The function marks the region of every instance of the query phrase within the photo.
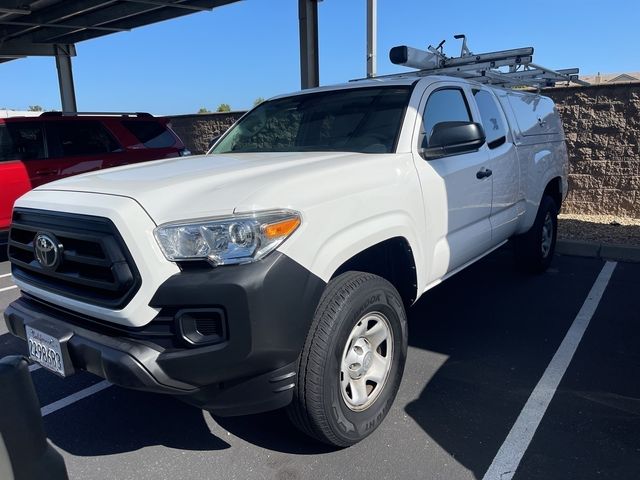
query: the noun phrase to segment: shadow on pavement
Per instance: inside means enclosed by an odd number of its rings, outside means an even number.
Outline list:
[[[18,339],[14,336],[9,333],[0,334],[0,358],[9,355],[27,355],[27,349],[24,342]],[[4,319],[0,313],[0,322],[3,330],[5,326]]]
[[[263,414],[228,418],[214,417],[209,414],[169,396],[150,394],[112,387],[72,406],[45,417],[45,426],[51,441],[58,447],[76,456],[100,456],[135,451],[147,446],[161,445],[175,449],[197,451],[212,451],[230,448],[228,443],[211,433],[203,415],[209,415],[224,429],[252,444],[275,451],[305,455],[324,453],[336,450],[312,440],[297,430],[288,420],[283,410]]]
[[[446,355],[448,359],[425,386],[418,399],[406,405],[406,411],[437,444],[478,478],[483,476],[563,338],[588,293],[593,281],[602,266],[601,262],[557,256],[549,272],[538,276],[530,276],[516,272],[512,265],[510,252],[502,250],[490,256],[427,293],[409,312],[410,346]]]
[[[422,393],[404,407],[406,412],[433,441],[459,463],[481,478],[485,472],[576,315],[602,265],[601,261],[557,256],[550,272],[539,276],[527,276],[514,271],[509,252],[502,249],[427,293],[409,312],[410,347],[444,355],[448,358],[429,380],[426,374],[420,378],[422,365],[413,365],[413,381],[421,384]],[[45,428],[54,444],[76,456],[95,456],[134,451],[148,446],[161,445],[180,450],[209,451],[228,449],[230,445],[212,433],[204,417],[209,414],[168,396],[149,394],[112,387],[44,418]],[[247,442],[269,450],[298,455],[324,454],[335,450],[305,436],[289,422],[283,410],[264,414],[230,418],[212,417],[220,427]]]
[[[635,246],[640,245],[640,224],[632,225],[624,225],[616,223],[612,224],[600,223],[584,220],[561,218],[558,224],[558,230],[559,238],[617,245]]]
[[[267,449],[284,453],[303,455],[321,454],[336,451],[336,449],[316,441],[299,431],[289,420],[284,410],[280,410],[261,414],[237,417],[213,417],[220,426],[234,435],[250,443]]]
[[[446,355],[448,359],[425,386],[418,399],[408,404],[405,410],[429,436],[460,463],[480,477],[483,475],[576,315],[602,265],[601,261],[558,256],[548,274],[537,276],[524,275],[514,270],[511,250],[502,249],[432,290],[408,311],[410,332],[409,343],[411,347]],[[307,438],[289,423],[284,412],[280,411],[248,417],[215,418],[223,428],[250,443],[285,453],[300,454],[326,453],[333,450]]]
[[[45,417],[45,427],[51,441],[60,448],[74,455],[81,456],[100,456],[135,451],[148,446],[159,445],[181,450],[204,451],[222,450],[229,448],[229,444],[212,434],[200,410],[169,396],[151,394],[126,390],[115,387],[111,387],[76,404]]]

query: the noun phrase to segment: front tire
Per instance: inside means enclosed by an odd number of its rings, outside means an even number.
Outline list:
[[[519,269],[533,273],[542,273],[547,270],[553,258],[556,243],[558,220],[557,222],[558,208],[554,200],[546,194],[542,199],[533,226],[526,233],[514,238],[514,247],[516,263]]]
[[[407,349],[407,327],[405,310],[400,295],[390,283],[378,276],[360,272],[347,272],[330,281],[321,299],[299,360],[298,379],[293,401],[287,410],[292,422],[304,432],[324,443],[340,447],[353,445],[372,433],[386,416],[396,396],[403,373]]]

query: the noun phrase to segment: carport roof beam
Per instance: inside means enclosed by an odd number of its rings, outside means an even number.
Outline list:
[[[22,0],[24,7],[30,9],[30,13],[18,16],[8,14],[3,16],[2,21],[15,22],[0,29],[0,44],[13,40],[29,43],[50,43],[71,44],[105,35],[117,31],[128,30],[154,23],[179,17],[201,11],[206,11],[240,0],[181,0],[174,2],[166,0],[49,0],[45,2],[37,0]],[[21,25],[16,22],[27,22],[40,25]],[[55,25],[79,27],[66,29]]]
[[[30,15],[27,17],[31,22],[44,24],[55,23],[74,17],[75,19],[95,9],[103,7],[113,3],[113,0],[83,0],[79,1],[68,1],[63,3],[53,4],[46,8],[39,10],[32,10]],[[36,29],[34,27],[26,28],[21,28],[17,26],[12,29],[3,29],[0,33],[0,42],[24,35]]]
[[[178,3],[174,3],[162,0],[123,0],[131,3],[135,3],[153,5],[157,6],[166,7],[178,8],[195,11],[210,11],[215,7],[208,7]]]
[[[27,8],[12,8],[0,7],[0,13],[5,14],[30,15],[31,11],[31,10]]]
[[[20,42],[8,42],[4,44],[0,44],[0,58],[4,57],[15,58],[13,57],[36,56],[55,56],[58,52],[58,44],[31,44]],[[76,56],[75,46],[71,44],[69,45],[63,45],[61,48],[65,51],[68,56]]]
[[[101,30],[109,32],[113,32],[130,31],[130,29],[113,27],[107,27],[92,25],[82,25],[62,23],[51,23],[29,22],[18,20],[0,20],[0,25],[10,25],[34,27],[46,27],[64,29],[70,29],[74,30],[81,29]]]

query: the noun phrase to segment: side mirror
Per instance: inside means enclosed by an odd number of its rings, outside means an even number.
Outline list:
[[[424,137],[421,150],[423,157],[428,160],[450,155],[474,151],[479,149],[485,142],[486,138],[482,127],[479,123],[455,121],[453,122],[441,122],[436,124],[433,128],[430,138]]]

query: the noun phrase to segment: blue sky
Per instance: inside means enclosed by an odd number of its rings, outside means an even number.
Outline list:
[[[250,108],[254,99],[299,89],[299,53],[297,0],[247,0],[205,12],[77,44],[77,56],[73,60],[78,108],[85,111],[147,111],[157,114],[193,113],[203,106],[212,109],[224,101],[236,109]],[[636,0],[540,0],[515,4],[511,2],[453,0],[378,0],[378,73],[383,74],[401,70],[388,61],[388,51],[391,46],[405,44],[421,48],[447,38],[447,54],[458,54],[460,44],[452,38],[455,33],[467,33],[470,47],[475,53],[525,46],[535,46],[534,61],[553,68],[579,67],[583,73],[640,71],[639,35],[640,7]],[[319,5],[320,31],[320,84],[337,83],[365,75],[365,22],[366,0],[324,0]],[[37,103],[48,109],[60,109],[55,63],[52,58],[29,58],[0,64],[0,107],[22,109]]]

